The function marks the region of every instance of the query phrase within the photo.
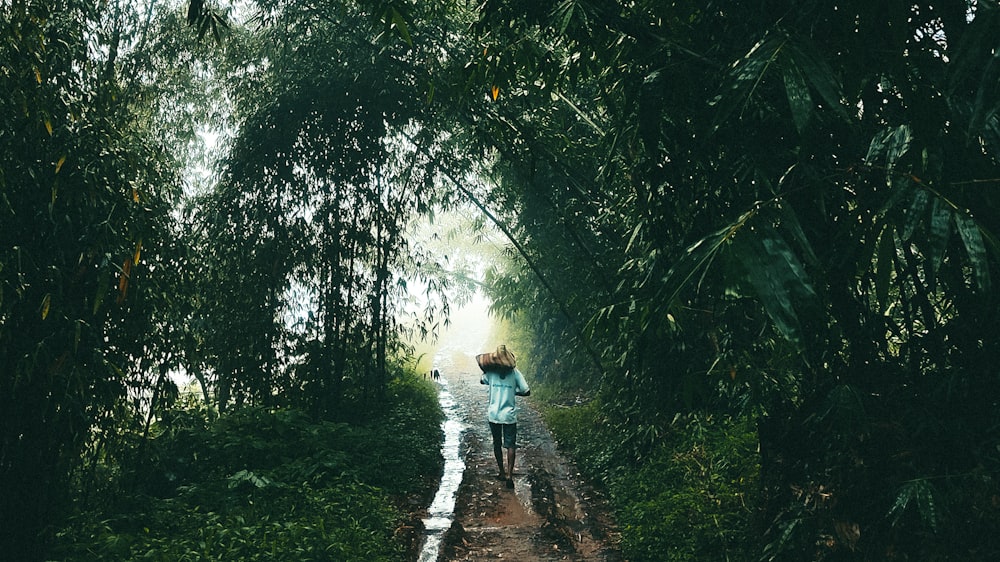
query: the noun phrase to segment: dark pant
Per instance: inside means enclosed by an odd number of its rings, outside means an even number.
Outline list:
[[[494,451],[498,453],[504,448],[516,448],[517,424],[501,424],[489,422],[493,440]]]

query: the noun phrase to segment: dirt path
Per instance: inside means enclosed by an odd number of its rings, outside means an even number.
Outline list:
[[[518,398],[518,452],[515,467],[515,489],[511,490],[496,478],[497,469],[485,414],[486,388],[479,384],[480,372],[471,356],[456,353],[445,361],[448,368],[442,370],[450,391],[460,405],[466,427],[461,446],[466,466],[456,503],[455,521],[445,537],[439,560],[450,561],[511,560],[526,561],[554,561],[558,560],[615,562],[623,560],[617,545],[618,537],[613,522],[601,497],[581,479],[574,465],[561,455],[529,398]]]

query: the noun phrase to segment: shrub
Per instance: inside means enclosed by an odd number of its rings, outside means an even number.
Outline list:
[[[755,495],[759,470],[756,452],[756,434],[748,421],[709,417],[679,421],[659,433],[660,439],[640,457],[627,444],[634,439],[606,423],[598,401],[579,406],[548,408],[544,414],[556,438],[573,454],[582,470],[606,485],[621,529],[625,556],[631,561],[730,560],[755,560],[759,541],[753,537]]]
[[[195,423],[183,412],[161,426],[131,466],[125,467],[127,493],[120,498],[102,497],[89,509],[83,509],[59,531],[53,555],[59,560],[142,560],[165,561],[202,560],[253,561],[400,560],[406,546],[393,537],[404,515],[398,507],[411,497],[427,498],[443,463],[439,452],[441,415],[433,389],[410,377],[392,382],[385,404],[368,410],[366,420],[349,424],[313,420],[301,411],[289,409],[248,409],[223,416],[213,422]]]

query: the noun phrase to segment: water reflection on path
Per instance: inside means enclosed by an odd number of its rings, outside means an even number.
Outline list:
[[[449,388],[449,379],[457,381],[459,373],[468,372],[477,369],[474,357],[484,349],[491,330],[491,323],[487,313],[487,302],[478,297],[452,317],[452,324],[446,333],[441,337],[440,346],[434,356],[434,367],[440,371],[439,390],[439,401],[446,418],[442,425],[444,436],[441,450],[444,461],[444,470],[438,490],[424,520],[425,537],[418,560],[422,562],[437,562],[443,537],[453,523],[456,497],[463,478],[465,463],[460,451],[461,437],[467,426],[462,422],[464,415]]]
[[[444,458],[444,469],[440,484],[434,499],[423,522],[426,536],[419,558],[419,562],[435,562],[439,554],[443,537],[453,522],[456,496],[463,477],[465,466],[459,450],[462,432],[465,428],[457,404],[449,391],[446,379],[440,379],[439,401],[446,418],[442,424],[444,439],[442,446],[442,454]]]

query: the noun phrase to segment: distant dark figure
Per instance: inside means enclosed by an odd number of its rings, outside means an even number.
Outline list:
[[[433,378],[434,380],[438,380],[440,379],[440,375],[439,370],[435,369],[433,371]]]

